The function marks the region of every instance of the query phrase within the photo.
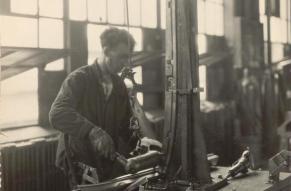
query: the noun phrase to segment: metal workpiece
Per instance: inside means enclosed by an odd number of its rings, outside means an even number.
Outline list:
[[[126,172],[130,173],[134,173],[139,171],[157,166],[161,163],[163,154],[157,151],[150,151],[146,153],[141,155],[140,155],[127,159],[121,155],[117,153],[116,154],[116,160],[122,165]]]

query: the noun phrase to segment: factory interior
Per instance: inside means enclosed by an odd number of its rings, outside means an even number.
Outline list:
[[[0,75],[1,79],[0,98],[0,191],[63,191],[142,190],[147,191],[172,190],[289,190],[291,186],[291,0],[0,0]],[[134,155],[124,157],[126,169],[122,175],[106,181],[96,181],[92,168],[82,174],[83,180],[87,177],[87,181],[69,188],[66,177],[55,164],[58,141],[63,133],[52,126],[49,116],[52,105],[68,75],[77,70],[94,64],[103,54],[100,35],[110,28],[125,30],[134,38],[135,44],[133,51],[130,55],[128,71],[123,70],[119,73],[128,89],[133,90],[133,95],[128,94],[128,99],[133,97],[154,133],[154,139],[162,145],[159,149],[151,151],[150,146]],[[132,172],[128,164],[142,159],[145,154],[147,158]],[[139,130],[144,123],[137,118],[135,132],[139,138]],[[120,148],[120,153],[127,149]]]

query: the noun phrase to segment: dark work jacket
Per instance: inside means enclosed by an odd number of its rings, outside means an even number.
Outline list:
[[[89,131],[96,126],[100,127],[108,133],[112,138],[118,151],[120,136],[126,143],[130,138],[132,132],[128,129],[131,112],[127,90],[124,83],[118,75],[112,75],[113,88],[110,96],[106,101],[101,81],[102,73],[96,61],[94,64],[82,67],[71,73],[65,80],[52,106],[49,114],[51,125],[62,132],[69,135],[69,142],[68,144],[71,156],[74,161],[82,162],[91,166],[96,167],[99,173],[107,178],[110,178],[113,165],[111,161],[100,156],[98,157],[94,153],[88,138]],[[57,152],[56,161],[56,165],[66,170],[65,164],[66,162],[66,155],[64,143],[64,133],[60,137]]]

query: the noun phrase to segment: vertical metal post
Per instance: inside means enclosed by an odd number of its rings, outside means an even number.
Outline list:
[[[166,124],[165,128],[171,129],[168,132],[175,135],[169,136],[167,133],[165,139],[171,139],[166,146],[166,148],[174,147],[174,152],[170,149],[167,155],[175,153],[176,162],[169,162],[170,167],[176,167],[178,162],[181,166],[181,178],[190,182],[198,182],[202,184],[210,182],[210,176],[208,167],[206,150],[204,140],[199,122],[200,104],[199,92],[197,91],[199,83],[198,79],[198,53],[196,44],[197,24],[197,19],[196,0],[171,0],[169,4],[167,15],[171,20],[167,22],[167,41],[172,49],[167,48],[166,71],[166,79],[167,83],[166,88],[166,114],[165,118]],[[169,106],[170,101],[172,106]],[[172,141],[174,139],[177,141]]]

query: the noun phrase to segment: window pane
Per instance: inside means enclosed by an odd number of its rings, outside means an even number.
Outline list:
[[[93,62],[96,58],[101,56],[102,50],[101,46],[100,37],[101,33],[109,27],[104,25],[98,25],[88,24],[87,27],[87,31],[88,49],[88,64],[92,64]]]
[[[87,16],[85,15],[87,15],[86,4],[86,0],[70,0],[69,5],[70,3],[69,7],[71,8],[69,8],[70,12],[69,10],[70,19],[75,20],[86,20]]]
[[[205,4],[206,12],[205,10],[206,14],[206,34],[213,35],[215,35],[216,31],[216,23],[212,22],[216,20],[217,13],[216,12],[216,7],[214,3],[212,3],[206,2]]]
[[[281,44],[273,43],[272,46],[272,62],[281,61],[279,60],[283,59],[284,55],[284,48],[283,44]]]
[[[259,0],[259,7],[260,15],[264,15],[265,13],[265,1],[267,0]]]
[[[54,17],[58,18],[62,18],[63,16],[63,1],[61,0],[39,0],[39,14],[42,16]]]
[[[286,30],[288,29],[286,28],[285,28],[283,20],[280,19],[276,17],[271,17],[270,23],[271,25],[271,41],[274,42],[283,42],[284,40],[287,35],[285,31]],[[283,37],[284,35],[285,37]]]
[[[157,27],[157,1],[155,0],[141,0],[142,14],[142,26],[146,27],[155,28]]]
[[[46,65],[44,70],[47,71],[63,71],[65,67],[64,66],[64,59],[58,59],[58,60],[51,62],[47,64]]]
[[[223,6],[219,5],[216,5],[216,11],[217,9],[216,14],[217,12],[216,19],[216,35],[221,36],[225,35],[224,34],[224,11]]]
[[[140,105],[143,105],[143,102],[144,98],[143,93],[139,92],[135,95],[137,96],[137,100],[139,101]]]
[[[140,66],[133,68],[133,72],[135,73],[134,76],[134,78],[137,84],[142,84],[142,67]]]
[[[279,36],[277,35],[282,35],[279,33],[281,33],[280,29],[278,32],[278,28],[280,28],[280,22],[279,24],[280,20],[277,18],[272,16],[270,20],[271,29],[270,33],[271,31],[271,41],[274,42],[279,42]]]
[[[136,43],[135,46],[134,51],[141,51],[142,49],[143,44],[142,39],[142,32],[141,28],[129,28],[129,32],[133,37],[134,38]]]
[[[11,0],[10,3],[11,12],[25,14],[30,14],[35,15],[37,12],[37,0]]]
[[[1,82],[1,91],[0,114],[1,112],[0,119],[0,127],[15,126],[21,126],[30,124],[36,124],[38,120],[38,96],[37,92],[38,84],[38,73],[37,69],[33,69],[28,71],[7,79],[2,81]]]
[[[198,20],[198,33],[205,33],[205,2],[202,0],[198,0],[197,3],[197,10],[198,14],[197,12]]]
[[[42,48],[61,48],[65,47],[62,45],[64,44],[63,39],[63,22],[60,20],[52,19],[42,18],[40,19],[39,20],[39,36],[40,34],[39,41],[39,46]]]
[[[223,10],[223,6],[219,4],[211,2],[206,2],[205,4],[206,28],[206,34],[212,35],[223,36],[224,34],[224,19]],[[202,17],[204,15],[200,16]],[[202,14],[204,13],[200,13]]]
[[[205,30],[206,34],[212,35],[223,36],[224,34],[224,15],[223,6],[220,4],[215,3],[211,2],[205,2],[205,13],[204,13],[202,5],[197,4],[202,7],[197,7],[203,11],[200,16],[198,14],[198,30],[201,30],[198,32],[202,32],[203,30],[204,25],[203,23],[205,22]],[[200,18],[205,17],[206,19],[205,21],[202,19]],[[199,29],[199,25],[201,29]]]
[[[287,4],[286,0],[280,0],[280,17],[285,20],[287,19]]]
[[[218,4],[223,4],[223,0],[205,0],[211,2]]]
[[[283,43],[287,43],[288,38],[287,35],[287,29],[288,31],[287,26],[287,21],[285,20],[281,20],[281,24],[282,28],[281,30],[282,30],[281,38],[281,42]]]
[[[197,36],[198,52],[199,54],[203,54],[207,52],[207,40],[205,35],[203,34],[198,34]]]
[[[108,22],[114,24],[124,24],[125,18],[124,10],[125,8],[123,2],[123,0],[108,0]]]
[[[106,9],[107,5],[106,4],[106,0],[88,0],[88,20],[94,22],[106,22]]]
[[[260,21],[263,25],[264,40],[265,41],[267,41],[267,19],[265,15],[261,16],[260,17]]]
[[[1,18],[0,16],[1,37],[1,41],[2,45],[6,46],[27,47],[37,47],[37,21],[36,19],[28,18],[12,17],[8,16],[2,16]]]
[[[140,26],[141,22],[141,5],[140,0],[128,0],[128,4],[129,20],[129,24],[135,26]]]
[[[167,11],[166,9],[167,5],[166,7],[167,0],[160,0],[161,6],[161,27],[162,29],[166,29],[166,15]]]

